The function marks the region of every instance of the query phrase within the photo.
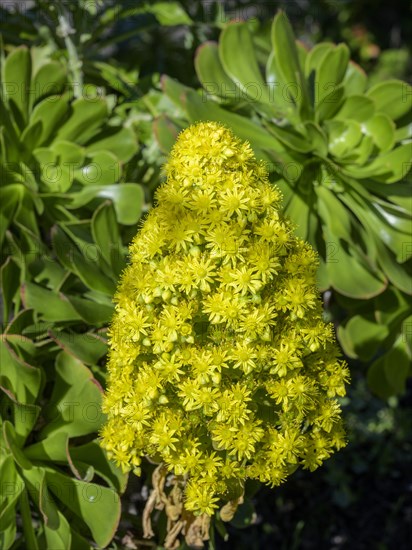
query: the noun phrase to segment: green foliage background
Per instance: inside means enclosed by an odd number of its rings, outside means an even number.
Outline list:
[[[111,298],[126,260],[127,246],[152,203],[154,191],[162,178],[162,165],[178,131],[196,120],[223,120],[269,162],[272,180],[283,189],[285,211],[297,225],[297,232],[315,246],[323,259],[318,281],[324,293],[325,317],[333,322],[352,371],[353,386],[343,402],[351,444],[311,477],[301,473],[275,492],[248,486],[248,498],[230,524],[214,523],[216,548],[372,548],[406,548],[407,519],[412,511],[412,494],[406,478],[411,449],[410,363],[412,330],[411,301],[411,89],[406,83],[411,77],[410,53],[406,40],[411,25],[406,2],[276,2],[115,2],[111,0],[35,1],[28,10],[10,2],[1,5],[0,184],[0,213],[2,328],[0,375],[2,436],[0,450],[1,497],[0,514],[0,546],[4,548],[51,548],[132,547],[141,535],[141,516],[153,466],[147,464],[142,478],[130,480],[105,458],[95,436],[104,419],[98,408],[105,379],[106,328],[113,311]],[[293,83],[306,92],[299,98],[277,94],[255,101],[250,81],[267,91],[266,82]],[[312,82],[334,83],[328,102]],[[289,25],[282,14],[272,21],[277,9],[284,8],[300,41],[296,44]],[[164,540],[164,519],[157,520],[157,544]],[[319,45],[309,54],[303,46]],[[335,47],[327,42],[346,42]]]

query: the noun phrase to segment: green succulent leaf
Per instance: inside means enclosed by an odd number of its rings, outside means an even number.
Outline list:
[[[345,167],[344,171],[353,176],[361,179],[366,178],[374,177],[379,181],[387,183],[393,183],[398,181],[406,176],[412,165],[411,161],[412,157],[412,143],[407,143],[397,147],[390,151],[375,158],[369,163],[363,166],[358,166],[355,168]]]
[[[207,94],[214,97],[221,98],[226,101],[230,101],[236,86],[234,81],[228,75],[219,57],[219,49],[217,43],[211,42],[206,42],[197,49],[195,59],[195,66],[197,75]],[[259,72],[259,79],[261,77]]]
[[[93,141],[88,143],[86,147],[88,155],[100,151],[109,151],[115,156],[118,161],[125,163],[129,161],[137,151],[138,148],[136,136],[133,130],[128,127],[108,127],[93,138]]]
[[[346,72],[349,59],[349,50],[346,45],[342,44],[328,49],[319,62],[316,72],[315,103],[318,104],[339,85],[340,85]]]
[[[125,492],[128,476],[128,474],[122,472],[113,462],[108,460],[106,453],[96,441],[91,442],[83,445],[70,448],[70,454],[73,459],[80,460],[87,464],[92,464],[97,474],[101,477],[114,489],[120,493]]]
[[[0,340],[0,362],[2,366],[0,374],[0,383],[3,388],[9,392],[13,400],[20,403],[27,404],[34,404],[39,392],[42,378],[40,369],[31,365],[18,355],[6,338]]]
[[[97,245],[103,257],[112,268],[114,274],[118,277],[125,264],[125,256],[117,222],[115,209],[110,201],[106,201],[95,211],[92,218],[91,227],[93,238]]]
[[[412,95],[412,87],[405,82],[393,79],[378,83],[367,91],[366,94],[374,103],[377,111],[387,114],[391,119],[396,120],[400,118],[411,110],[412,105],[411,101]]]
[[[72,535],[69,522],[63,514],[57,509],[57,518],[56,525],[52,527],[48,524],[44,524],[44,537],[47,548],[61,548],[70,549],[75,547],[80,549],[78,545],[72,546]],[[87,545],[87,550],[90,548]]]
[[[26,470],[30,470],[32,466],[31,462],[27,458],[24,453],[21,449],[18,442],[18,438],[13,425],[7,420],[3,422],[2,429],[5,444],[11,453],[16,463],[21,469]]]
[[[316,44],[308,53],[305,62],[305,73],[306,77],[315,82],[315,77],[310,79],[312,73],[316,73],[318,67],[328,52],[333,51],[334,47],[334,44],[330,42],[323,42]],[[312,98],[314,99],[314,86]]]
[[[47,487],[45,474],[45,470],[41,467],[34,466],[23,471],[23,476],[31,497],[41,515],[45,525],[54,530],[58,528],[59,524],[59,520],[58,511]]]
[[[349,252],[344,244],[339,242],[329,231],[325,226],[324,229],[326,242],[330,244],[333,253],[327,260],[326,267],[331,286],[343,295],[360,299],[365,299],[374,297],[381,293],[387,286],[387,282],[383,275],[374,271],[363,261]]]
[[[75,333],[70,333],[62,331],[50,331],[50,335],[60,348],[81,361],[87,365],[97,364],[100,358],[106,354],[107,350],[107,345],[103,340],[93,333],[85,333],[81,334]]]
[[[25,454],[28,459],[32,461],[38,461],[56,463],[66,463],[67,461],[66,449],[68,444],[68,437],[67,433],[60,431],[52,432],[46,438],[25,448]]]
[[[6,95],[9,106],[14,115],[18,127],[22,129],[28,120],[29,98],[30,85],[32,68],[30,52],[24,45],[13,50],[8,56],[4,65],[4,84],[6,88]]]
[[[179,2],[157,2],[154,4],[145,6],[142,11],[145,13],[150,13],[154,15],[161,25],[167,26],[184,25],[190,25],[194,22],[183,8]]]
[[[362,95],[353,95],[346,98],[342,106],[334,116],[336,120],[344,120],[351,119],[360,122],[364,122],[371,118],[375,111],[375,106],[373,101],[369,98]]]
[[[220,39],[218,49],[219,58],[223,67],[225,72],[238,88],[241,94],[253,101],[266,103],[270,104],[270,98],[267,87],[259,68],[257,59],[255,55],[255,49],[250,32],[247,25],[243,23],[232,23],[223,30]]]
[[[353,61],[349,61],[347,68],[346,73],[343,80],[343,84],[345,88],[346,93],[348,96],[355,95],[359,95],[363,94],[366,88],[367,84],[367,76],[363,69]]]
[[[71,437],[83,435],[95,432],[100,428],[103,416],[100,410],[102,389],[88,368],[80,361],[65,351],[58,353],[56,361],[56,381],[52,395],[45,411],[45,415],[49,422],[41,431],[41,437],[45,437],[53,433],[63,432]]]
[[[0,545],[4,550],[8,550],[14,542],[16,537],[16,506],[24,489],[24,483],[20,476],[17,472],[15,463],[11,454],[4,455],[3,452],[0,456],[0,476],[2,480],[6,480],[7,486],[13,491],[5,490],[0,491]]]
[[[61,94],[63,91],[67,81],[67,71],[63,65],[55,61],[51,61],[41,66],[35,73],[31,82],[31,86],[34,93],[30,93],[30,108],[47,96]]]
[[[338,328],[338,337],[343,345],[345,352],[349,357],[358,358],[364,361],[368,361],[376,355],[380,347],[390,333],[387,326],[377,323],[372,312],[366,316],[358,315],[352,316],[345,325]]]
[[[38,124],[41,124],[42,131],[37,140],[36,146],[38,147],[46,145],[49,143],[54,134],[68,115],[69,95],[67,92],[66,94],[50,96],[44,99],[35,106],[30,116],[29,128]]]
[[[26,282],[22,287],[22,299],[25,307],[32,308],[40,315],[43,320],[55,322],[76,321],[81,320],[81,317],[68,300],[64,296],[53,291],[31,282]]]
[[[120,184],[102,186],[90,185],[85,187],[80,191],[71,195],[71,202],[67,207],[71,209],[76,209],[89,203],[97,197],[109,199],[113,201],[114,206],[119,223],[126,225],[135,225],[141,216],[144,198],[144,193],[142,188],[139,184],[125,183]]]
[[[113,307],[110,303],[106,304],[97,302],[95,299],[91,299],[83,298],[66,294],[65,297],[71,304],[76,311],[87,324],[94,326],[100,326],[109,323],[110,320],[113,314]]]
[[[106,101],[101,98],[90,100],[81,98],[74,101],[71,105],[71,112],[70,117],[65,124],[61,126],[57,133],[57,138],[61,140],[76,141],[76,143],[83,145],[93,136],[100,125],[106,120],[108,113],[108,109]]]
[[[296,88],[295,93],[296,100],[301,107],[302,114],[307,116],[309,112],[309,99],[307,85],[299,59],[299,55],[292,29],[286,16],[281,10],[275,17],[273,21],[271,33],[272,43],[274,53],[277,59],[277,63],[284,82],[294,84]]]
[[[396,394],[402,394],[405,390],[405,384],[407,379],[410,374],[410,365],[412,357],[404,339],[403,335],[400,335],[391,349],[375,361],[371,366],[368,371],[367,377],[368,383],[371,388],[376,394],[384,399]]]
[[[0,271],[1,283],[1,288],[3,300],[3,323],[5,324],[8,322],[12,308],[13,301],[20,286],[20,267],[12,257],[8,257],[5,263],[1,267]]]
[[[182,128],[181,126],[165,114],[161,114],[154,120],[153,125],[153,130],[157,141],[163,153],[169,153],[178,134]]]
[[[73,512],[77,516],[85,522],[97,544],[102,547],[107,546],[113,537],[119,521],[121,509],[119,500],[111,489],[90,482],[86,482],[71,478],[51,469],[47,469],[46,474],[47,481],[51,490],[59,500]]]

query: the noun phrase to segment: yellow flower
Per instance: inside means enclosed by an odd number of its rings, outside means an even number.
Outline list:
[[[313,470],[346,442],[337,396],[343,396],[350,372],[340,359],[332,328],[322,321],[322,305],[316,286],[317,255],[313,249],[293,234],[293,225],[280,214],[281,191],[269,181],[265,164],[256,160],[249,144],[241,141],[222,125],[213,122],[194,125],[180,134],[165,166],[167,181],[156,190],[156,206],[150,211],[130,247],[130,264],[122,274],[115,297],[115,313],[109,330],[108,387],[102,403],[108,418],[100,433],[102,447],[123,470],[138,473],[143,456],[161,457],[167,471],[177,476],[185,487],[184,507],[195,514],[211,514],[228,499],[234,486],[241,489],[249,477],[276,487],[299,466]]]

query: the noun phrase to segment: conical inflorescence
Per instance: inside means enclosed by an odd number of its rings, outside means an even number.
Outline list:
[[[147,456],[184,480],[184,507],[195,514],[212,515],[216,507],[240,495],[246,479],[252,478],[276,487],[299,466],[313,470],[346,442],[337,396],[343,396],[350,373],[340,356],[331,325],[322,321],[322,305],[316,286],[317,255],[311,247],[293,234],[293,227],[280,213],[281,193],[269,180],[264,164],[257,161],[248,143],[238,139],[226,127],[213,122],[194,125],[180,133],[166,166],[167,180],[156,192],[157,205],[151,210],[130,247],[130,264],[125,271],[115,296],[116,310],[110,329],[109,378],[103,406],[108,419],[101,432],[101,444],[121,468],[138,472],[142,457]]]

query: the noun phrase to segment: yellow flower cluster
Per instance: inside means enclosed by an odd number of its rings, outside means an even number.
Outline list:
[[[164,463],[172,474],[186,478],[185,508],[194,513],[212,515],[217,506],[238,497],[247,477],[275,486],[281,483],[300,465],[312,471],[346,442],[337,396],[343,396],[350,373],[341,359],[331,326],[322,321],[322,308],[315,281],[317,256],[311,247],[293,235],[293,226],[279,214],[280,191],[269,182],[265,165],[257,161],[248,143],[237,139],[230,130],[217,123],[200,123],[181,132],[166,165],[167,180],[156,192],[157,205],[151,210],[130,248],[131,263],[124,273],[115,298],[116,310],[110,329],[109,379],[103,407],[109,418],[101,433],[101,444],[125,471],[132,469],[138,474],[142,456]]]

